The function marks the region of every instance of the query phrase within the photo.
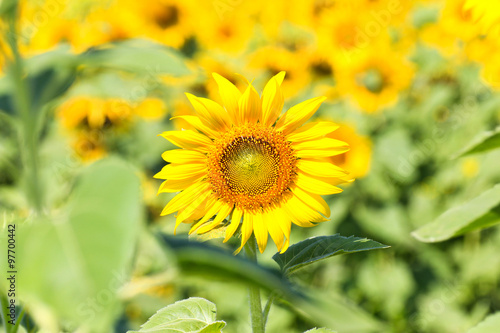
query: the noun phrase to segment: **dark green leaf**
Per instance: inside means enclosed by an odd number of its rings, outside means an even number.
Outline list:
[[[415,238],[423,242],[440,242],[471,231],[484,228],[489,227],[500,222],[500,184],[496,186],[468,202],[462,205],[450,209],[437,218],[434,222],[428,224],[411,233]]]
[[[368,239],[351,236],[345,237],[338,235],[313,237],[292,245],[284,254],[277,253],[272,257],[278,264],[286,276],[305,266],[333,256],[348,253],[352,253],[376,249],[388,248],[389,246]]]
[[[465,148],[457,154],[457,157],[465,156],[477,153],[483,153],[492,150],[500,148],[500,126],[498,128],[492,131],[487,131],[482,133],[473,139],[471,143]]]
[[[289,282],[282,277],[279,271],[262,266],[249,260],[241,255],[235,256],[231,253],[221,248],[204,243],[186,240],[179,237],[174,237],[163,235],[159,235],[160,238],[174,254],[182,271],[188,274],[200,275],[247,284],[250,283],[270,291],[279,291],[288,297],[301,297],[291,286]]]

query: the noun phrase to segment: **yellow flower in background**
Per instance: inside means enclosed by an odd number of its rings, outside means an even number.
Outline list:
[[[465,0],[465,3],[463,5],[463,11],[472,17],[472,20],[479,25],[480,30],[481,28],[481,33],[486,33],[494,29],[498,29],[500,22],[500,2],[496,1],[478,0]]]
[[[350,148],[346,153],[330,157],[331,162],[343,169],[348,170],[351,177],[357,179],[366,176],[370,169],[372,149],[371,146],[371,141],[366,137],[359,135],[354,128],[346,124],[338,124],[341,126],[335,131],[326,135],[326,137],[335,139],[346,142]]]
[[[60,106],[58,115],[63,125],[67,128],[74,128],[81,126],[95,129],[98,128],[102,128],[105,124],[110,123],[118,124],[129,118],[132,112],[130,105],[118,99],[104,99],[93,97],[79,96],[70,99]]]
[[[397,102],[399,94],[410,86],[414,71],[410,63],[405,59],[403,55],[390,49],[390,46],[384,43],[376,48],[370,48],[369,52],[364,52],[352,58],[351,64],[338,68],[336,75],[336,79],[339,95],[348,96],[364,111],[368,113],[372,113],[393,105]]]
[[[262,74],[267,79],[284,70],[288,74],[285,78],[285,84],[283,88],[283,93],[288,96],[294,96],[310,83],[310,77],[307,68],[307,58],[298,52],[294,52],[282,47],[274,47],[270,46],[261,48],[249,56],[248,65],[249,69],[253,69]]]
[[[482,79],[488,83],[493,89],[500,89],[500,63],[493,55],[500,53],[500,40],[493,35],[489,35],[484,38],[474,40],[466,44],[466,54],[470,60],[479,62],[481,66],[481,72],[480,72]]]
[[[151,38],[166,45],[178,48],[182,46],[186,40],[194,33],[194,29],[196,22],[194,18],[198,17],[199,13],[199,8],[194,2],[178,0],[147,0],[145,1],[133,1],[133,7],[137,11],[133,13],[137,18],[143,21],[143,25],[140,32],[136,33],[139,36]]]
[[[102,158],[107,155],[107,151],[104,146],[102,134],[94,130],[89,132],[85,131],[79,131],[76,136],[73,140],[72,144],[73,150],[83,162],[92,162]]]
[[[58,115],[64,127],[69,128],[84,127],[92,129],[98,129],[110,124],[117,126],[121,125],[130,120],[135,115],[146,120],[162,119],[166,112],[165,104],[160,100],[155,98],[147,98],[139,103],[133,104],[122,99],[114,98],[109,98],[105,99],[96,97],[78,96],[69,99],[59,107]]]
[[[200,17],[197,23],[198,27],[196,33],[196,35],[202,47],[208,49],[215,49],[229,53],[239,53],[245,49],[253,34],[255,25],[253,20],[245,13],[240,13],[236,11],[229,13],[222,18],[214,14],[212,7],[202,13],[210,13],[213,15],[204,15]]]
[[[223,106],[208,99],[187,95],[195,110],[197,115],[180,116],[197,130],[167,131],[160,135],[182,149],[167,150],[162,156],[169,163],[154,177],[165,180],[159,188],[159,192],[179,192],[162,211],[162,216],[177,212],[175,229],[182,223],[193,223],[190,232],[204,233],[223,226],[226,218],[231,221],[226,230],[225,242],[234,234],[241,224],[241,249],[254,232],[260,252],[266,248],[269,233],[281,253],[288,249],[291,223],[304,227],[313,227],[314,223],[326,221],[330,213],[329,205],[319,196],[342,192],[336,185],[348,181],[347,172],[330,162],[329,158],[346,152],[349,146],[344,142],[324,137],[338,128],[336,124],[329,122],[316,122],[304,125],[324,101],[324,97],[312,98],[291,108],[280,117],[284,102],[281,86],[285,73],[281,71],[269,81],[260,96],[250,83],[243,93],[230,82],[218,74],[213,75],[218,84]]]

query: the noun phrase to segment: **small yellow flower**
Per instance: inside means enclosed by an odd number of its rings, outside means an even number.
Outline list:
[[[399,93],[406,89],[410,85],[414,71],[411,65],[400,52],[396,52],[390,49],[388,45],[383,44],[379,47],[374,47],[364,52],[353,57],[351,63],[339,68],[336,74],[337,85],[339,94],[350,97],[364,111],[368,113],[372,113],[395,104],[398,99]]]
[[[308,71],[307,65],[307,58],[301,54],[300,55],[283,47],[269,47],[261,48],[250,56],[248,63],[248,67],[262,73],[263,77],[267,79],[275,75],[281,71],[285,71],[288,76],[284,79],[286,84],[283,88],[283,93],[291,97],[295,95],[310,83],[311,78]]]
[[[500,25],[500,2],[496,1],[472,0],[465,0],[463,4],[463,11],[472,17],[472,20],[478,24],[480,29],[481,29],[481,33],[485,33],[489,32],[493,29],[498,29]]]
[[[182,223],[193,223],[190,232],[204,233],[223,225],[226,218],[231,222],[227,225],[225,241],[229,239],[241,225],[241,249],[253,233],[261,253],[266,247],[269,233],[279,251],[284,252],[289,246],[291,223],[304,227],[312,227],[318,222],[326,221],[331,209],[321,196],[342,192],[336,185],[350,180],[345,171],[331,162],[329,158],[346,152],[349,148],[345,142],[325,137],[339,127],[331,122],[316,122],[304,125],[324,101],[324,97],[312,98],[291,108],[281,116],[284,100],[281,88],[285,72],[280,72],[267,83],[261,97],[250,83],[243,93],[230,82],[218,74],[213,75],[218,84],[223,105],[208,99],[187,95],[197,115],[180,116],[197,130],[167,131],[160,135],[182,149],[167,150],[162,156],[169,163],[154,177],[166,180],[160,185],[159,192],[180,192],[164,208],[162,216],[177,212],[175,229]]]

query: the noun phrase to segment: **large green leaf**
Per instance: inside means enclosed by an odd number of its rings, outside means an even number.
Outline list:
[[[64,321],[73,329],[83,324],[93,328],[97,331],[107,331],[116,314],[118,303],[117,290],[127,281],[141,218],[140,195],[139,181],[133,170],[123,162],[116,159],[108,159],[96,163],[87,168],[79,178],[62,217],[39,220],[24,224],[20,226],[18,243],[23,245],[18,247],[19,270],[19,290],[22,290],[23,300],[32,306],[34,314],[42,313],[41,323],[47,323],[46,315],[51,313]]]
[[[355,303],[332,291],[328,291],[310,288],[306,286],[300,287],[308,298],[304,301],[289,302],[288,305],[295,310],[309,321],[317,325],[330,328],[339,332],[352,333],[361,333],[388,332],[387,327]]]
[[[194,241],[189,241],[180,237],[174,237],[163,235],[159,235],[160,239],[167,247],[169,254],[173,253],[177,261],[179,268],[186,274],[200,275],[213,278],[227,280],[238,283],[253,284],[269,291],[278,291],[287,297],[293,299],[302,297],[293,289],[288,281],[284,279],[278,270],[265,267],[247,259],[241,255],[235,256],[230,252],[218,247],[213,246],[206,243]]]
[[[140,40],[130,40],[107,44],[88,51],[81,56],[81,60],[87,67],[98,68],[105,68],[137,73],[152,76],[166,74],[177,76],[186,75],[190,73],[183,61],[182,55],[177,51],[162,45],[145,40]]]
[[[472,142],[457,154],[458,157],[469,155],[477,153],[481,153],[500,148],[500,127],[499,127],[492,131],[487,131],[480,134],[471,141]]]
[[[337,332],[326,328],[313,328],[303,333],[335,333]]]
[[[337,255],[348,253],[352,253],[376,249],[388,248],[389,246],[385,245],[369,239],[356,237],[352,236],[348,237],[344,237],[337,234],[337,235],[313,237],[292,245],[284,254],[277,253],[272,257],[278,264],[286,276],[303,267],[321,260]]]
[[[500,222],[500,185],[497,185],[491,189],[486,191],[477,197],[466,203],[448,210],[440,216],[433,222],[422,227],[412,233],[415,238],[423,242],[440,242],[471,231],[484,228],[489,227]]]
[[[500,312],[495,313],[489,316],[484,320],[480,323],[469,330],[468,329],[467,333],[498,333],[500,329]]]
[[[129,333],[155,332],[160,333],[220,333],[226,325],[224,321],[216,321],[216,305],[205,299],[196,297],[192,297],[185,300],[179,301],[160,310],[149,319],[146,323],[142,325],[140,331],[129,331]]]

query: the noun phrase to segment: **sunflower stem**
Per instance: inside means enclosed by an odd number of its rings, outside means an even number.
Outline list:
[[[249,289],[250,313],[253,333],[265,333],[265,328],[262,307],[259,287],[255,286],[250,286]],[[245,245],[245,250],[248,257],[251,261],[257,262],[257,255],[256,244],[254,236],[252,236]]]
[[[41,183],[39,175],[38,150],[38,140],[39,136],[38,121],[38,114],[32,111],[32,107],[31,98],[25,75],[23,60],[20,54],[18,46],[18,38],[16,21],[19,12],[18,3],[14,7],[12,15],[8,19],[8,31],[6,39],[11,50],[13,57],[9,75],[10,74],[14,87],[14,104],[19,115],[22,121],[21,137],[21,141],[24,145],[22,152],[22,157],[24,165],[24,171],[26,175],[26,188],[28,200],[32,209],[38,214],[42,213],[43,208]]]

